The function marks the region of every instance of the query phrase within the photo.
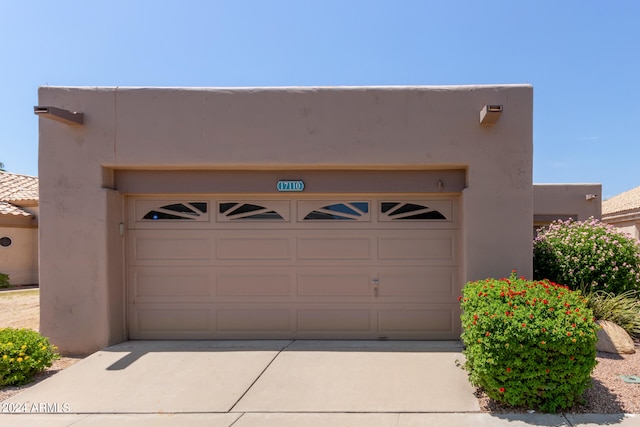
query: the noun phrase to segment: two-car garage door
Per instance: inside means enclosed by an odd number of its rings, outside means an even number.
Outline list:
[[[127,296],[129,337],[133,339],[264,339],[281,338],[354,339],[451,339],[460,337],[457,298],[459,291],[459,216],[456,197],[359,196],[235,197],[226,195],[165,198],[151,197],[128,197]]]

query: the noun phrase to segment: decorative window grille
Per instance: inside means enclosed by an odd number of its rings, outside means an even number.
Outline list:
[[[447,220],[447,218],[439,211],[417,202],[382,202],[380,205],[381,219],[386,221],[409,220]]]
[[[208,209],[208,202],[182,202],[162,206],[158,208],[148,211],[143,217],[144,220],[196,220],[204,214],[206,214]]]
[[[272,209],[264,206],[251,203],[237,202],[223,202],[219,204],[219,213],[222,214],[225,219],[230,220],[284,220],[283,216],[279,213]]]
[[[359,220],[364,218],[365,214],[368,214],[369,210],[369,202],[340,202],[342,203],[329,204],[313,210],[307,214],[304,218],[305,221],[322,220]]]

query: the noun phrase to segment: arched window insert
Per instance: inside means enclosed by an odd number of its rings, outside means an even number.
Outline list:
[[[176,203],[162,206],[146,213],[143,217],[144,220],[195,220],[208,212],[208,202],[183,202],[181,203]]]
[[[440,212],[425,205],[411,202],[382,202],[380,206],[382,219],[395,221],[396,220],[447,220],[447,218]]]
[[[285,220],[278,212],[267,207],[251,203],[233,202],[223,202],[219,204],[219,213],[229,220]]]
[[[344,202],[340,203],[330,204],[314,210],[307,214],[304,218],[304,220],[357,220],[363,217],[363,215],[369,212],[369,202]]]

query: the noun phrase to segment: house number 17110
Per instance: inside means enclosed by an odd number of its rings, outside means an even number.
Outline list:
[[[304,182],[300,180],[292,180],[290,181],[278,181],[277,186],[277,190],[280,192],[300,192],[304,190]]]

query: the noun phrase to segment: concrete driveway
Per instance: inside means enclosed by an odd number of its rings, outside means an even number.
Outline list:
[[[495,425],[499,418],[481,413],[465,372],[458,366],[463,359],[459,342],[307,341],[132,341],[109,347],[90,356],[59,373],[0,404],[0,425],[90,426],[115,425],[201,425],[227,427],[268,426],[357,426],[406,426],[421,425],[428,421],[430,425]],[[546,425],[570,425],[564,416],[542,415]],[[522,416],[504,418],[505,425],[517,426]]]

